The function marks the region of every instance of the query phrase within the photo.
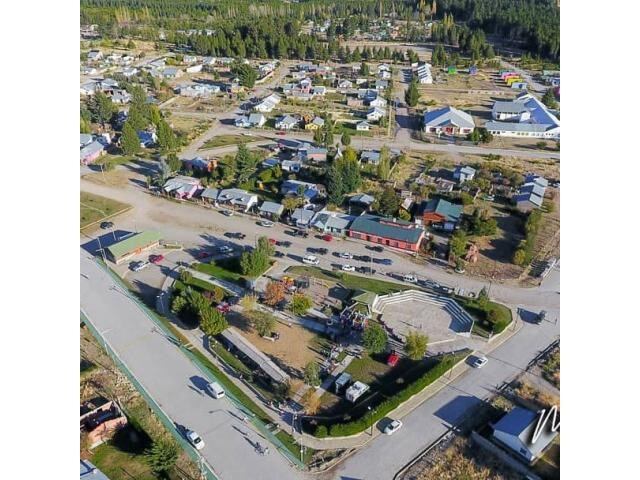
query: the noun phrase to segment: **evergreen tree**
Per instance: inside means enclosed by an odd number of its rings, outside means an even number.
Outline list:
[[[145,451],[146,459],[150,466],[152,471],[155,473],[163,476],[174,467],[179,456],[180,451],[174,440],[168,440],[161,439],[154,441],[151,448]]]
[[[367,76],[370,74],[369,66],[366,62],[362,62],[360,68],[360,73],[361,75],[366,77]]]
[[[400,200],[394,189],[390,186],[387,186],[377,198],[377,210],[381,215],[389,217],[393,216],[397,212],[400,205]]]
[[[177,146],[177,139],[174,133],[168,124],[165,120],[161,119],[157,131],[158,143],[162,152],[166,152],[174,150]]]
[[[418,103],[420,95],[418,90],[417,83],[415,79],[413,79],[410,84],[406,92],[405,96],[405,100],[408,105],[414,108]]]
[[[107,122],[109,122],[113,114],[116,110],[115,106],[107,95],[102,92],[96,92],[93,97],[89,102],[88,107],[91,114],[91,117],[94,122],[99,123],[104,127]]]
[[[141,148],[140,144],[140,140],[138,136],[137,132],[133,126],[128,121],[124,123],[121,139],[121,145],[123,152],[127,155],[133,155],[139,152]]]
[[[348,131],[348,130],[345,129],[341,137],[341,141],[342,145],[347,146],[349,146],[351,143],[351,137]]]
[[[379,179],[385,181],[389,179],[391,168],[391,164],[390,151],[388,146],[384,145],[380,152],[380,159],[379,163],[377,167],[377,175]]]

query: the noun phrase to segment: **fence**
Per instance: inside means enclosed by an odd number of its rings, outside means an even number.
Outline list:
[[[96,340],[101,344],[107,354],[112,360],[120,371],[123,372],[136,389],[143,397],[147,403],[165,427],[173,436],[177,440],[180,445],[195,462],[200,465],[203,476],[208,480],[218,480],[218,478],[214,473],[213,469],[191,446],[181,434],[177,430],[173,422],[162,409],[148,393],[125,364],[93,325],[82,309],[79,316]]]
[[[198,367],[205,377],[209,378],[210,381],[216,381],[223,384],[209,368],[203,364],[199,358],[177,338],[169,328],[158,318],[156,314],[137,298],[131,294],[128,288],[117,275],[106,266],[100,259],[95,259],[97,264],[110,275],[123,294],[133,301],[144,314],[151,320],[167,339],[179,347],[182,352],[188,357],[190,361]],[[267,427],[263,421],[258,418],[230,391],[226,391],[226,397],[240,410],[249,418],[251,418],[251,422],[262,435],[274,444],[283,456],[298,468],[304,468],[304,463],[286,447],[280,439]],[[102,337],[98,337],[104,343]],[[120,360],[117,361],[122,364]]]

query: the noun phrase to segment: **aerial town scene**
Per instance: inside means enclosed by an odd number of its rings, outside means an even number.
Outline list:
[[[560,8],[557,0],[80,0],[80,480],[263,480],[351,480],[560,479]]]

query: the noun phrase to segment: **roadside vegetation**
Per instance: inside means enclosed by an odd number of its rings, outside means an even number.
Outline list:
[[[80,225],[81,229],[128,210],[132,207],[129,204],[108,198],[86,192],[80,192]]]

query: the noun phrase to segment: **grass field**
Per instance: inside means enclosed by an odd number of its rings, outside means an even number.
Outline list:
[[[104,197],[85,192],[81,192],[80,197],[80,227],[83,228],[91,224],[131,208],[132,207],[128,204]]]
[[[250,136],[240,135],[221,135],[213,138],[204,143],[200,150],[205,150],[209,149],[223,146],[240,144],[245,143],[261,140],[263,137],[255,135]]]
[[[220,261],[213,263],[196,263],[191,267],[196,270],[210,275],[221,280],[224,280],[236,283],[242,283],[244,278],[241,274],[236,271],[227,263],[222,261]]]

